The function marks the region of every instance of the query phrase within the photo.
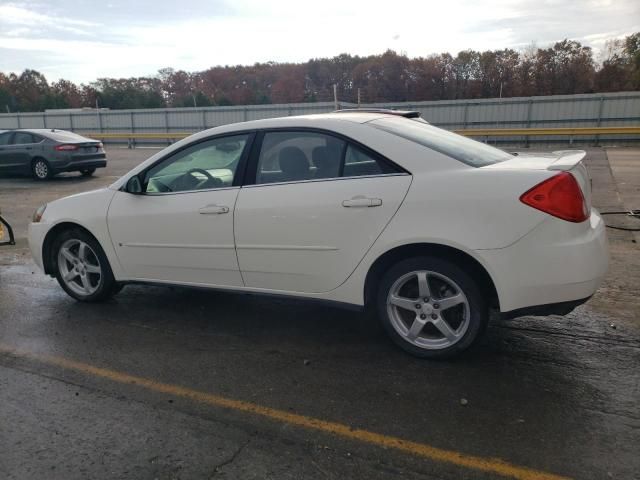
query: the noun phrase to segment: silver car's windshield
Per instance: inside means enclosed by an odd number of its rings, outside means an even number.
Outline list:
[[[511,154],[485,144],[448,131],[435,127],[424,122],[411,120],[403,118],[381,118],[368,123],[369,125],[422,145],[451,157],[473,167],[480,167],[493,164],[513,158]]]

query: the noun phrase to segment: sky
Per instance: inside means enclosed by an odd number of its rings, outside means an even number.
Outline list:
[[[334,56],[343,53],[362,55],[379,54],[389,49],[415,57],[444,52],[456,53],[469,47],[477,50],[526,47],[534,42],[540,48],[566,38],[575,39],[594,48],[597,57],[606,40],[640,31],[640,1],[636,0],[490,0],[327,0],[308,2],[301,0],[126,0],[12,0],[0,0],[0,72],[20,72],[27,68],[38,70],[51,81],[63,78],[79,83],[88,83],[100,77],[124,77],[154,75],[164,66],[196,72],[217,65],[244,65],[259,62],[303,62],[313,58]]]

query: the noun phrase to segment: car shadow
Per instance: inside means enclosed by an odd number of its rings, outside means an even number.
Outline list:
[[[14,180],[26,183],[48,185],[58,183],[82,183],[89,182],[93,179],[100,176],[95,174],[92,176],[84,176],[78,172],[64,172],[45,180],[37,180],[33,178],[33,176],[26,174],[4,174],[0,175],[0,180]]]

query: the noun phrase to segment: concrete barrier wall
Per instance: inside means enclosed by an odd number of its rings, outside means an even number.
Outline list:
[[[622,92],[615,93],[463,100],[366,104],[361,107],[395,108],[420,111],[423,118],[435,125],[448,129],[497,128],[538,128],[636,126],[640,125],[640,92]],[[257,119],[328,112],[334,110],[335,106],[333,102],[315,103],[221,107],[183,108],[69,112],[17,113],[0,114],[0,129],[27,128],[57,128],[71,130],[81,133],[102,133],[193,132],[221,125]],[[538,142],[567,142],[556,137],[537,137],[530,140]],[[598,141],[637,141],[637,139],[612,136],[607,138],[601,137]],[[500,137],[487,140],[519,143],[521,138]],[[354,108],[354,104],[340,103],[341,108]],[[586,140],[593,141],[595,137],[583,138],[576,137],[574,141]]]

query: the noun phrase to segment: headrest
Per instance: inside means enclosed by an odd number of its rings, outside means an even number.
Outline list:
[[[281,150],[279,154],[279,160],[280,170],[284,173],[297,176],[308,173],[309,169],[309,163],[307,158],[303,151],[300,148],[291,146],[292,147],[286,147]]]

